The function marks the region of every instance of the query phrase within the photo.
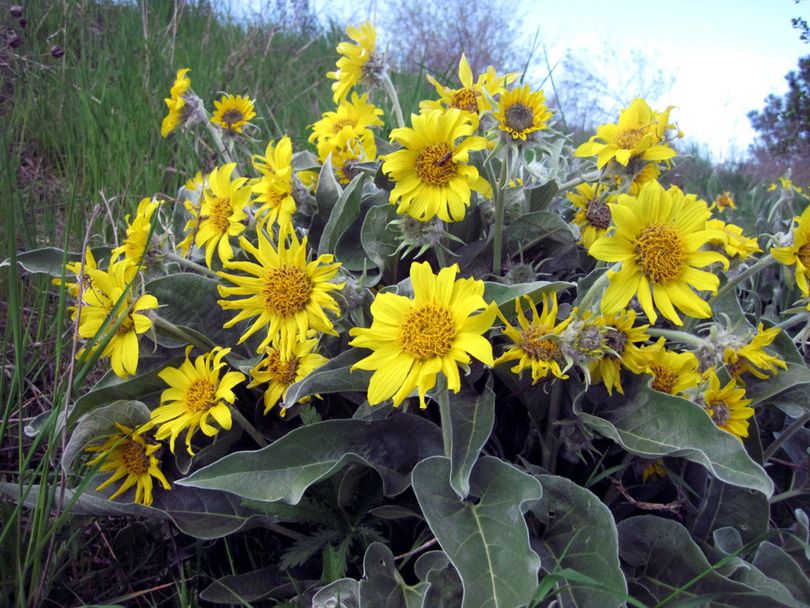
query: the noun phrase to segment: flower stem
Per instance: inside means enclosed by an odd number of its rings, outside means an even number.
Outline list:
[[[443,444],[444,455],[448,458],[452,458],[452,426],[449,395],[449,390],[447,387],[447,383],[444,377],[440,375],[437,380],[436,390],[435,395],[439,405]]]
[[[165,258],[180,265],[212,278],[219,279],[217,273],[203,266],[176,254],[172,252],[168,252],[165,254]]]
[[[267,446],[268,444],[255,428],[241,413],[234,405],[229,406],[232,417],[253,440],[262,448]]]
[[[542,456],[542,460],[543,466],[550,474],[554,474],[556,468],[557,452],[557,441],[554,433],[559,413],[562,389],[562,380],[558,379],[554,379],[551,389],[551,393],[548,414],[544,431],[544,439],[543,443],[547,449]]]
[[[777,261],[770,253],[760,259],[754,264],[744,271],[733,277],[713,296],[709,299],[708,303],[710,306],[716,301],[734,289],[736,286]]]
[[[777,327],[784,330],[788,328],[792,327],[801,323],[807,322],[810,318],[810,314],[806,313],[800,313],[792,316],[776,324],[775,327]]]
[[[149,311],[148,316],[152,320],[154,327],[182,341],[197,347],[205,352],[209,351],[216,345],[206,339],[205,341],[199,337],[172,323],[156,314],[152,311]]]
[[[652,337],[663,337],[668,340],[675,341],[694,346],[701,347],[705,345],[706,341],[698,336],[686,332],[675,330],[671,330],[656,328],[647,328],[646,333]]]
[[[402,112],[399,100],[398,95],[389,74],[386,70],[381,79],[384,88],[391,101],[398,125],[400,128],[405,127],[405,123]]]
[[[226,163],[234,162],[230,153],[225,146],[221,135],[206,113],[206,119],[205,124],[219,154]]]
[[[803,429],[805,425],[810,419],[810,412],[808,412],[792,422],[788,428],[781,432],[779,436],[770,444],[764,452],[763,459],[766,462],[778,451],[784,442],[785,442],[796,433]]]
[[[597,278],[581,299],[578,307],[580,311],[585,311],[589,309],[598,295],[600,295],[604,290],[608,281],[608,273],[609,269],[605,268],[603,273]]]
[[[798,489],[793,489],[783,492],[772,497],[769,502],[771,506],[772,505],[793,498],[806,494],[810,494],[810,489],[806,488],[796,488]]]
[[[558,192],[563,192],[584,183],[598,179],[603,172],[597,171],[589,173],[560,184],[558,188]]]
[[[496,185],[495,198],[495,220],[493,236],[493,253],[492,272],[500,277],[501,271],[502,243],[502,235],[504,227],[505,203],[505,195],[508,185],[510,165],[510,148],[507,144],[504,149],[504,156],[502,161],[500,177]]]

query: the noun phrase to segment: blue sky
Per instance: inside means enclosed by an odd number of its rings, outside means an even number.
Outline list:
[[[786,91],[785,74],[796,67],[799,57],[810,54],[810,45],[802,42],[790,22],[791,17],[801,16],[810,21],[810,0],[689,0],[674,2],[588,0],[514,0],[517,15],[521,15],[527,45],[538,29],[547,48],[552,66],[568,51],[596,58],[606,43],[621,56],[639,49],[672,80],[672,88],[659,98],[649,100],[655,107],[678,106],[672,115],[688,138],[703,145],[716,160],[739,157],[753,139],[754,134],[746,115],[751,109],[761,109],[768,93],[782,94]],[[384,10],[387,3],[398,0],[310,0],[316,11],[323,17],[356,24]],[[622,83],[619,65],[597,61],[607,82]],[[533,73],[539,82],[545,75],[545,68],[536,65]],[[396,44],[395,40],[387,40],[383,31],[383,44]],[[243,0],[252,4],[261,0]]]

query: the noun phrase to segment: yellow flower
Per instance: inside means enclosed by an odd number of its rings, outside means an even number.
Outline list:
[[[791,192],[795,192],[801,194],[803,193],[803,188],[794,185],[791,179],[784,177],[779,177],[779,184],[773,183],[768,187],[768,191],[774,191],[778,189],[782,189]]]
[[[187,118],[188,110],[188,106],[185,96],[191,86],[191,82],[187,75],[190,69],[186,68],[177,71],[176,78],[170,91],[170,97],[165,99],[164,101],[169,111],[162,121],[161,130],[161,135],[165,138],[179,126],[184,123]]]
[[[220,430],[210,424],[210,417],[222,428],[229,431],[233,423],[229,406],[235,402],[234,387],[245,380],[245,375],[236,371],[228,371],[220,378],[222,369],[228,365],[222,360],[232,349],[217,347],[203,355],[197,356],[193,364],[188,357],[192,347],[186,348],[186,358],[179,368],[168,367],[157,374],[169,387],[161,393],[161,405],[151,412],[151,421],[159,427],[155,436],[159,441],[170,437],[170,450],[174,453],[176,439],[182,431],[186,429],[186,444],[188,453],[194,455],[190,442],[198,427],[207,436],[215,436]]]
[[[726,253],[730,257],[739,257],[741,260],[750,257],[754,253],[762,251],[757,242],[757,238],[751,238],[743,236],[743,229],[739,226],[730,223],[726,223],[718,219],[710,219],[707,223],[707,229],[718,231],[718,237],[712,238],[710,242],[718,245],[722,245]]]
[[[318,344],[318,340],[314,338],[305,341],[296,343],[291,356],[285,357],[278,348],[277,344],[267,348],[262,359],[250,372],[253,381],[247,387],[252,388],[263,384],[267,384],[264,394],[265,415],[281,400],[285,401],[289,387],[296,382],[301,381],[316,369],[328,362],[328,358],[313,352]],[[305,397],[300,403],[305,403],[309,401],[309,397]],[[280,414],[284,416],[284,409]],[[295,405],[291,403],[286,405]]]
[[[749,373],[762,380],[767,379],[769,373],[775,375],[780,369],[786,369],[787,365],[782,359],[765,351],[764,347],[769,346],[776,338],[781,330],[775,327],[764,331],[764,326],[760,322],[756,332],[748,343],[736,348],[730,346],[725,348],[723,354],[723,360],[730,375],[740,382],[744,373]]]
[[[336,63],[337,71],[327,73],[326,77],[337,81],[332,84],[334,104],[346,98],[350,90],[359,83],[365,74],[368,62],[373,62],[376,42],[376,32],[370,22],[365,22],[358,28],[350,26],[346,30],[349,37],[356,45],[345,41],[338,43],[337,50],[342,56]]]
[[[266,223],[282,225],[292,221],[292,217],[296,210],[296,204],[292,194],[292,146],[290,138],[286,136],[281,138],[275,147],[272,141],[268,143],[264,156],[254,155],[253,160],[253,165],[263,176],[253,183],[251,190],[254,194],[258,194],[256,202],[263,203],[256,212],[256,220],[262,224]]]
[[[710,368],[706,373],[709,385],[704,394],[704,406],[715,425],[740,439],[748,437],[749,420],[755,413],[753,409],[749,407],[752,399],[745,399],[745,389],[738,386],[733,378],[721,389],[721,383],[714,369]]]
[[[220,99],[215,101],[214,104],[216,109],[211,118],[211,121],[227,131],[234,133],[242,133],[243,128],[249,124],[250,120],[256,116],[253,102],[250,98],[239,95],[235,96],[228,94],[224,94]]]
[[[407,214],[423,222],[437,217],[446,222],[462,220],[470,203],[471,189],[491,197],[491,188],[475,167],[468,164],[470,151],[486,149],[487,145],[485,137],[471,136],[475,129],[470,113],[454,109],[444,111],[433,110],[411,117],[413,128],[395,128],[391,133],[391,138],[405,147],[384,157],[383,171],[397,184],[390,194],[390,201],[398,205],[397,213]]]
[[[671,159],[676,156],[676,152],[664,143],[667,129],[671,127],[669,119],[670,108],[661,113],[655,113],[643,99],[637,98],[632,101],[629,107],[621,112],[618,123],[599,125],[596,134],[576,149],[575,157],[597,156],[597,168],[601,168],[614,158],[622,166],[627,166],[631,158],[637,158],[648,161],[659,161]]]
[[[81,260],[65,263],[66,277],[65,283],[61,278],[54,278],[51,284],[59,286],[64,284],[69,294],[74,298],[78,299],[80,291],[80,285],[84,285],[83,290],[90,289],[90,276],[87,271],[97,269],[97,263],[91,249],[88,246],[85,250],[84,271],[82,273],[82,264]],[[67,280],[67,272],[75,275],[77,281],[73,282]]]
[[[776,260],[787,266],[795,266],[795,278],[797,284],[805,296],[810,296],[810,287],[807,276],[810,271],[810,206],[808,206],[799,217],[795,218],[796,224],[792,232],[792,244],[784,247],[772,248],[771,253]]]
[[[336,136],[344,129],[348,128],[360,131],[375,126],[384,126],[381,117],[384,111],[368,101],[368,94],[364,93],[361,97],[354,91],[351,96],[351,101],[342,100],[334,112],[324,112],[321,119],[311,126],[313,131],[308,140],[311,143],[324,141]]]
[[[729,191],[725,191],[715,199],[713,203],[711,208],[716,209],[721,212],[727,209],[727,208],[736,209],[736,205],[734,199]]]
[[[248,204],[251,194],[246,178],[230,179],[237,163],[228,163],[212,171],[207,177],[200,211],[197,217],[199,222],[195,238],[195,245],[205,248],[206,265],[211,268],[214,250],[217,251],[219,259],[224,263],[233,257],[233,250],[228,237],[240,235],[245,229],[244,220],[248,217],[243,208]],[[192,215],[196,215],[193,208],[186,207]]]
[[[665,349],[665,338],[660,338],[655,344],[639,349],[645,361],[645,372],[653,376],[652,388],[658,391],[675,395],[680,394],[698,385],[702,379],[698,370],[699,362],[696,356],[691,352],[676,353]]]
[[[483,299],[484,285],[482,281],[469,278],[455,280],[459,269],[457,264],[441,269],[436,276],[427,262],[411,264],[410,271],[413,299],[392,293],[379,293],[371,305],[373,320],[371,328],[352,328],[350,346],[371,349],[373,353],[355,364],[352,369],[373,370],[367,393],[369,403],[373,405],[393,397],[394,406],[398,406],[415,388],[418,392],[421,407],[426,408],[425,394],[436,385],[437,373],[446,376],[448,390],[460,391],[459,365],[469,365],[472,356],[489,366],[493,365],[492,346],[482,335],[492,326],[497,310],[495,303],[488,303]]]
[[[502,93],[498,102],[498,108],[493,117],[498,121],[498,128],[511,135],[513,140],[520,139],[525,142],[528,135],[536,131],[547,129],[547,123],[552,114],[546,107],[543,90],[531,92],[527,83],[521,87],[517,87],[509,91]]]
[[[158,307],[158,300],[152,295],[143,295],[133,301],[132,290],[126,291],[129,284],[134,280],[136,269],[124,260],[111,263],[108,271],[97,269],[85,269],[93,289],[85,289],[83,293],[84,302],[79,313],[78,335],[86,340],[96,337],[107,319],[111,318],[102,335],[98,336],[92,350],[96,349],[106,340],[113,328],[118,324],[101,354],[101,358],[109,357],[112,369],[118,377],[125,378],[136,373],[139,359],[139,345],[137,336],[146,332],[152,327],[152,321],[140,312]],[[77,353],[80,358],[84,356],[85,348]],[[111,315],[118,304],[114,317]]]
[[[145,260],[150,234],[152,230],[152,217],[155,211],[160,206],[160,201],[154,201],[150,198],[143,198],[140,202],[134,217],[130,223],[130,216],[126,215],[126,220],[129,224],[126,231],[126,239],[122,245],[112,250],[112,260],[116,260],[119,256],[123,255],[126,262],[135,266],[140,266]]]
[[[184,183],[184,188],[191,192],[201,193],[204,179],[201,171],[197,171],[195,175]]]
[[[491,99],[506,91],[505,87],[516,79],[517,75],[511,73],[504,76],[498,76],[494,68],[490,66],[485,73],[478,76],[477,81],[473,82],[473,74],[465,55],[462,54],[459,64],[458,75],[461,86],[458,90],[443,86],[432,75],[427,75],[427,80],[433,85],[440,96],[440,100],[428,100],[420,102],[420,111],[436,109],[454,108],[478,115],[492,108]]]
[[[303,187],[311,193],[314,193],[317,187],[319,176],[319,172],[312,170],[304,170],[296,172],[296,176]]]
[[[656,182],[649,182],[643,186],[637,198],[621,194],[618,204],[608,204],[616,230],[612,234],[597,239],[589,249],[589,253],[598,260],[622,263],[619,272],[608,271],[610,284],[603,296],[601,306],[603,314],[615,313],[625,308],[633,296],[637,295],[640,304],[652,323],[658,319],[657,309],[672,322],[681,326],[682,322],[674,307],[693,317],[704,318],[711,316],[709,304],[690,289],[716,291],[719,285],[719,277],[698,269],[719,261],[728,269],[728,260],[719,252],[699,251],[717,232],[706,229],[706,223],[710,216],[706,203],[691,196],[686,196],[678,189],[672,186],[667,192]]]
[[[520,299],[515,302],[519,327],[515,327],[499,312],[500,319],[506,324],[503,333],[512,340],[513,345],[493,363],[496,365],[511,361],[518,361],[511,371],[516,374],[522,374],[524,369],[531,368],[533,384],[551,374],[560,379],[568,379],[560,366],[565,360],[559,339],[562,332],[571,322],[572,316],[559,323],[556,322],[558,307],[556,293],[550,295],[542,294],[542,313],[539,313],[535,304],[529,297],[525,298],[533,314],[531,322],[525,315]]]
[[[135,429],[116,423],[119,432],[110,436],[100,445],[86,446],[85,451],[99,453],[96,457],[88,461],[89,466],[100,464],[99,472],[115,472],[95,489],[99,491],[125,477],[123,483],[108,499],[113,500],[134,486],[136,490],[133,502],[150,506],[153,502],[153,477],[159,481],[164,490],[170,490],[171,486],[160,468],[160,461],[156,453],[162,446],[141,436],[153,426],[150,422]]]
[[[239,310],[238,314],[223,325],[228,328],[243,320],[258,317],[239,339],[240,344],[263,327],[267,327],[266,335],[257,349],[260,353],[278,336],[280,349],[286,358],[291,356],[296,342],[305,342],[310,329],[335,335],[332,322],[324,311],[339,313],[339,307],[328,292],[344,288],[342,283],[331,283],[341,265],[333,262],[332,254],[321,255],[316,260],[307,262],[307,238],[299,240],[290,224],[280,226],[277,248],[271,243],[262,231],[257,231],[258,248],[241,236],[240,243],[245,252],[258,262],[241,261],[224,263],[226,269],[238,270],[247,274],[237,275],[224,272],[217,273],[235,286],[218,285],[220,297],[247,296],[242,299],[218,301],[224,310]]]
[[[646,483],[649,481],[656,481],[656,480],[667,476],[667,472],[662,459],[649,460],[642,471],[642,482]]]
[[[600,318],[601,323],[608,328],[606,334],[608,347],[612,352],[606,353],[603,357],[592,364],[591,375],[593,383],[603,382],[610,396],[615,388],[619,394],[624,394],[621,382],[621,367],[625,368],[636,374],[644,372],[646,368],[646,362],[642,350],[636,345],[650,339],[646,331],[649,325],[635,326],[636,314],[632,309],[617,314],[605,315]]]
[[[344,128],[335,136],[318,143],[318,157],[323,163],[331,154],[331,160],[336,176],[341,183],[347,184],[358,174],[354,164],[375,160],[377,153],[376,143],[373,132],[367,129]]]
[[[611,224],[611,215],[608,203],[616,202],[617,195],[608,193],[609,189],[607,184],[591,184],[585,183],[578,186],[575,192],[570,192],[566,195],[568,199],[574,206],[576,210],[573,222],[580,227],[581,241],[584,247],[588,248],[599,238],[605,235]]]

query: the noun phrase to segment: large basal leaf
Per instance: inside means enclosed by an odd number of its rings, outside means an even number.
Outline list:
[[[166,383],[157,375],[167,367],[178,367],[183,361],[184,357],[177,357],[168,361],[151,361],[153,367],[137,375],[125,379],[119,378],[110,372],[106,375],[89,391],[78,398],[68,415],[68,424],[69,428],[78,421],[80,417],[102,406],[118,400],[143,400],[147,397],[160,392],[167,388]]]
[[[379,268],[385,268],[388,259],[395,251],[398,245],[398,231],[389,223],[397,218],[395,205],[386,204],[370,208],[365,217],[361,231],[361,242],[363,249],[370,260],[374,262]]]
[[[610,511],[593,493],[563,477],[542,474],[538,478],[543,489],[543,498],[531,511],[545,526],[542,538],[533,544],[541,558],[544,570],[549,573],[562,569],[571,569],[587,576],[601,584],[600,589],[569,581],[557,595],[562,607],[593,608],[606,608],[623,605],[623,598],[627,593],[626,581],[620,567],[616,526]]]
[[[542,281],[509,285],[493,282],[485,282],[484,299],[489,302],[495,302],[505,315],[509,316],[515,313],[515,302],[519,297],[528,296],[535,302],[540,301],[543,294],[550,294],[574,287],[573,283],[558,281],[552,282]]]
[[[66,274],[66,278],[70,279],[70,273],[65,273],[63,263],[81,261],[81,253],[66,253],[61,249],[53,247],[46,247],[38,249],[16,253],[16,262],[23,269],[33,274],[45,274],[57,278]],[[106,246],[92,248],[94,258],[98,263],[110,257],[111,248]],[[11,264],[11,259],[5,259],[0,264],[0,269]]]
[[[810,384],[810,370],[806,365],[791,362],[787,362],[787,369],[781,370],[774,376],[762,381],[754,381],[750,382],[746,389],[746,397],[752,399],[752,406],[772,398],[793,387]],[[810,402],[803,400],[798,403],[806,410],[810,409]]]
[[[730,434],[716,427],[704,410],[687,400],[653,390],[648,385],[649,377],[635,378],[626,388],[625,396],[601,403],[595,413],[583,412],[583,392],[574,402],[573,410],[584,423],[604,436],[614,440],[630,452],[649,458],[665,456],[679,456],[702,465],[718,478],[730,484],[757,490],[769,497],[773,491],[773,483],[765,471],[748,456],[742,443]]]
[[[341,578],[323,587],[313,596],[312,603],[312,608],[360,608],[360,596],[359,583],[357,580],[348,578]]]
[[[626,565],[625,571],[632,595],[644,602],[654,604],[667,600],[674,606],[695,600],[694,606],[728,606],[757,608],[767,605],[768,598],[763,596],[750,586],[731,580],[719,574],[694,542],[685,528],[678,522],[651,515],[640,515],[620,522],[617,527],[619,538],[620,557]]]
[[[449,483],[452,462],[447,458],[438,456],[422,460],[413,471],[413,488],[428,524],[462,580],[464,591],[462,608],[515,608],[530,602],[536,588],[540,559],[530,547],[528,531],[523,514],[529,503],[541,497],[541,488],[538,481],[509,464],[493,457],[485,456],[476,463],[470,479],[470,492],[478,501],[460,500]]]
[[[469,493],[469,477],[483,447],[492,432],[495,416],[495,397],[492,387],[492,378],[490,377],[481,395],[471,390],[465,390],[457,394],[449,392],[450,419],[442,422],[450,424],[451,450],[451,465],[450,484],[460,499],[466,498]]]
[[[87,444],[97,438],[102,438],[119,432],[115,423],[123,424],[133,429],[150,420],[150,410],[142,403],[138,401],[122,400],[97,409],[90,415],[84,415],[79,421],[71,435],[62,455],[61,464],[64,471],[69,473],[74,460]]]
[[[246,605],[250,602],[256,602],[272,598],[283,598],[294,594],[306,586],[308,581],[295,579],[289,574],[280,570],[276,567],[268,567],[245,573],[225,576],[215,580],[201,592],[200,598],[208,602],[231,605]],[[348,604],[344,608],[351,608]]]
[[[543,211],[537,211],[525,215],[517,219],[504,230],[504,237],[509,251],[515,254],[521,250],[529,249],[542,240],[549,239],[562,243],[570,244],[575,242],[574,234],[569,226],[558,213]]]
[[[368,546],[364,558],[364,578],[359,584],[359,606],[366,608],[421,608],[426,584],[420,583],[413,587],[406,584],[394,565],[394,556],[390,549],[381,543],[375,542]]]
[[[369,354],[364,349],[350,348],[333,358],[300,381],[290,386],[286,396],[286,403],[295,404],[305,397],[318,394],[322,395],[340,392],[367,392],[371,372],[364,370],[351,371],[352,366]]]
[[[753,565],[766,575],[778,581],[787,588],[794,597],[805,606],[810,605],[810,582],[807,572],[787,553],[779,547],[768,541],[761,543],[753,560]]]
[[[360,174],[355,177],[345,188],[335,203],[332,209],[319,241],[318,250],[319,255],[335,252],[337,243],[345,231],[352,225],[359,215],[363,185],[366,175]]]
[[[217,303],[220,298],[216,288],[220,281],[193,273],[175,273],[152,280],[146,286],[146,291],[156,297],[161,307],[158,311],[161,317],[176,325],[192,329],[206,337],[216,345],[235,345],[243,332],[238,328],[223,329],[223,325],[234,315],[228,314]],[[159,336],[159,342],[166,347],[184,347],[188,342],[164,334]]]
[[[430,551],[421,555],[414,564],[414,571],[419,579],[428,584],[424,594],[422,608],[445,607],[456,607],[461,605],[463,596],[463,586],[456,570],[443,551]]]
[[[555,180],[551,180],[539,186],[526,188],[525,192],[528,198],[529,207],[531,211],[545,211],[559,189],[558,185]]]
[[[269,446],[257,451],[236,452],[176,483],[187,486],[222,490],[250,499],[269,502],[280,501],[295,505],[309,486],[336,473],[351,463],[359,463],[375,469],[381,477],[386,495],[393,496],[405,490],[410,484],[410,473],[418,461],[442,451],[441,433],[437,426],[424,419],[403,413],[384,420],[367,422],[355,419],[325,421],[295,429]]]

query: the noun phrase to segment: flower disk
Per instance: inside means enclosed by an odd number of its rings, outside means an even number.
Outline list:
[[[409,215],[420,221],[428,221],[437,216],[445,222],[459,221],[463,219],[471,198],[471,189],[490,197],[492,189],[475,167],[468,164],[470,151],[486,149],[486,139],[478,136],[471,136],[475,129],[472,114],[456,109],[445,110],[433,110],[411,117],[413,128],[395,128],[391,133],[391,139],[403,145],[404,149],[396,151],[384,157],[383,171],[397,184],[390,195],[390,201],[398,206],[397,213]]]
[[[482,281],[471,279],[455,279],[459,269],[457,265],[441,269],[436,276],[427,262],[411,264],[410,273],[414,296],[410,298],[392,293],[379,293],[371,306],[373,321],[370,328],[352,328],[350,346],[370,349],[375,351],[351,368],[373,371],[368,390],[368,402],[373,405],[392,397],[396,407],[416,388],[421,408],[426,407],[425,395],[436,383],[437,374],[441,372],[447,379],[448,390],[460,391],[458,364],[470,364],[470,355],[490,366],[494,363],[491,345],[482,335],[492,326],[497,310],[495,303],[487,304],[483,298],[484,286]]]
[[[543,90],[532,92],[527,84],[501,94],[499,101],[498,108],[493,117],[498,121],[498,128],[512,136],[513,140],[519,139],[525,142],[528,135],[536,131],[547,129],[547,123],[552,114],[546,107]]]
[[[242,236],[240,243],[243,249],[259,263],[241,261],[225,263],[225,268],[246,273],[241,275],[219,272],[221,276],[235,286],[218,285],[220,297],[247,296],[241,299],[220,299],[219,304],[224,310],[239,310],[238,314],[223,325],[228,328],[243,320],[258,317],[241,337],[240,344],[262,328],[267,328],[266,336],[256,350],[261,353],[274,339],[279,338],[279,349],[286,358],[292,356],[295,342],[304,342],[310,329],[335,335],[332,322],[325,311],[339,312],[339,306],[328,292],[343,288],[343,283],[331,283],[341,265],[333,262],[332,254],[321,255],[316,260],[307,262],[307,238],[299,241],[291,225],[287,224],[280,227],[277,248],[272,244],[261,230],[257,231],[258,248]]]
[[[649,182],[642,187],[637,198],[626,195],[620,196],[618,204],[608,204],[616,231],[596,240],[589,249],[589,254],[599,260],[621,263],[620,271],[608,273],[610,284],[603,296],[601,306],[603,314],[616,313],[625,308],[633,296],[637,295],[640,304],[652,324],[658,319],[657,309],[673,323],[681,325],[682,321],[675,308],[693,317],[704,318],[711,316],[710,306],[690,288],[715,292],[719,285],[718,276],[698,269],[719,261],[727,270],[729,261],[719,252],[698,250],[705,244],[718,236],[718,231],[706,229],[710,213],[705,202],[684,194],[674,186],[666,191],[656,182]]]

